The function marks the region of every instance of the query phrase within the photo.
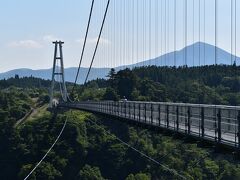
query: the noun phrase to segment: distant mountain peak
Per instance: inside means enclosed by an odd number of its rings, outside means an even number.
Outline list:
[[[235,57],[226,51],[220,48],[217,48],[213,45],[207,43],[201,42],[197,42],[187,46],[177,51],[168,53],[150,60],[148,60],[138,63],[126,66],[115,67],[116,71],[126,68],[131,68],[149,65],[166,66],[175,66],[174,54],[176,54],[176,66],[182,66],[186,65],[190,67],[193,66],[211,65],[215,64],[215,49],[217,50],[217,64],[223,64],[230,65],[235,58]],[[13,77],[17,74],[21,77],[26,76],[31,76],[40,78],[45,79],[51,79],[52,68],[46,69],[34,70],[26,68],[20,68],[22,69],[17,69],[9,71],[4,73],[0,73],[0,79],[8,78]],[[90,74],[89,80],[100,78],[105,78],[109,72],[111,68],[93,68]],[[72,67],[68,68],[65,68],[66,81],[73,82],[77,71],[77,67]],[[78,83],[82,83],[83,79],[86,75],[88,68],[81,68],[81,75],[80,79]],[[237,62],[240,62],[240,58],[236,57]]]
[[[220,48],[215,48],[215,46],[207,43],[201,42],[197,42],[195,43],[187,46],[181,49],[174,52],[171,52],[155,58],[144,62],[145,65],[154,65],[151,63],[153,62],[158,66],[182,66],[186,65],[190,67],[194,66],[211,65],[215,64],[215,56],[216,56],[217,64],[224,64],[229,65],[233,63],[232,60],[235,59],[235,56]],[[142,66],[143,62],[136,64],[136,66]],[[236,57],[237,62],[239,62],[240,58]],[[176,54],[176,64],[174,64],[175,60],[174,58]]]

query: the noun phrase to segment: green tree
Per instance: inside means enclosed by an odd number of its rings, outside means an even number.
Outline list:
[[[79,175],[79,179],[84,180],[104,180],[104,179],[101,174],[100,169],[97,167],[91,167],[90,165],[86,165],[80,170]]]
[[[60,178],[63,175],[57,170],[56,170],[54,166],[50,163],[46,162],[42,162],[41,164],[36,170],[30,177],[30,179],[34,179],[45,180],[45,179],[52,180]],[[26,164],[28,165],[23,165],[18,175],[20,179],[24,179],[32,169],[34,166],[30,164]]]
[[[210,179],[214,179],[215,177],[215,180],[219,172],[219,166],[216,164],[217,163],[211,160],[207,159],[204,161],[204,170],[206,174],[206,178]]]
[[[121,98],[126,97],[128,99],[132,99],[132,93],[135,87],[136,87],[137,79],[136,75],[129,69],[124,69],[126,70],[119,71],[116,75],[117,92],[118,92]]]
[[[103,97],[105,100],[110,100],[117,101],[119,98],[115,90],[114,89],[109,87],[110,88],[107,88],[105,93]]]
[[[116,78],[116,72],[114,68],[112,68],[109,73],[107,77],[109,78],[108,81],[109,81],[109,85],[113,88],[116,88],[116,80],[115,82]]]
[[[135,175],[132,174],[128,175],[129,176],[125,179],[128,180],[151,180],[151,176],[147,174],[141,173],[139,173]]]

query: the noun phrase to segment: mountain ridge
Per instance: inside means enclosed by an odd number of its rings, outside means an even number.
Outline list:
[[[158,57],[130,65],[121,66],[114,68],[118,71],[125,68],[131,68],[150,65],[165,66],[184,66],[186,63],[188,67],[195,66],[211,65],[215,64],[215,46],[205,43],[201,42],[197,42],[182,49],[174,52],[170,52]],[[13,77],[17,74],[21,77],[28,76],[32,76],[44,79],[51,79],[52,68],[47,69],[43,69],[33,70],[29,68],[20,68],[1,73],[0,74],[0,79],[7,79]],[[235,58],[237,62],[240,62],[240,58],[233,55],[222,49],[217,47],[217,55],[216,59],[218,64],[223,64],[230,65]],[[111,68],[92,68],[89,78],[91,80],[98,78],[105,78],[109,72]],[[70,67],[65,69],[65,76],[66,81],[73,82],[77,71],[77,67]],[[83,67],[80,71],[80,77],[78,83],[83,83],[84,78],[80,78],[86,76],[88,68]],[[176,54],[176,63],[175,65],[174,58]]]

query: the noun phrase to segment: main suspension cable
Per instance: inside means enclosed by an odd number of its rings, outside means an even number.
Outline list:
[[[104,16],[101,27],[99,35],[97,41],[93,55],[90,66],[87,73],[84,83],[84,85],[85,85],[88,79],[89,75],[90,72],[95,58],[98,47],[101,37],[103,29],[107,14],[110,2],[110,0],[108,0],[104,15]]]
[[[92,0],[92,1],[89,17],[87,27],[85,36],[83,45],[80,59],[78,68],[77,73],[75,79],[74,85],[72,89],[72,93],[71,91],[72,94],[74,90],[76,85],[80,70],[80,69],[82,62],[83,57],[85,50],[85,48],[87,40],[89,30],[92,14],[94,5],[94,1],[96,0]]]

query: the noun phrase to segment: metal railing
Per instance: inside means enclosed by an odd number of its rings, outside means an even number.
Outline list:
[[[198,104],[176,103],[155,102],[121,101],[117,102],[111,101],[101,101],[97,102],[89,101],[85,102],[68,103],[61,105],[67,107],[101,113],[113,116],[127,119],[141,123],[160,127],[179,132],[185,134],[213,141],[217,143],[229,145],[235,147],[240,148],[240,140],[239,136],[240,130],[240,106],[230,106],[214,105]]]

